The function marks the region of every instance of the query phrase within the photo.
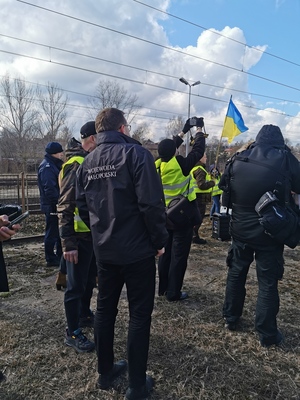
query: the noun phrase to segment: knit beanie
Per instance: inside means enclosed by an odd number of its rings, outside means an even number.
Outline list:
[[[264,125],[260,130],[256,137],[255,143],[259,144],[267,144],[271,146],[284,146],[284,139],[281,131],[279,127],[274,125],[269,124],[271,125]]]
[[[172,158],[175,154],[176,150],[176,145],[174,141],[170,139],[164,139],[159,143],[158,148],[158,156],[164,159],[168,159]]]
[[[60,143],[56,142],[49,142],[46,147],[45,149],[46,153],[52,155],[50,154],[55,154],[63,152],[63,149]]]

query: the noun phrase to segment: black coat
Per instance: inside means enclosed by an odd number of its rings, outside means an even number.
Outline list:
[[[94,249],[97,260],[114,264],[130,264],[157,254],[157,250],[165,246],[168,236],[166,228],[165,208],[162,199],[162,189],[160,180],[156,170],[153,158],[150,152],[133,139],[117,131],[100,132],[97,139],[98,143],[97,148],[86,157],[77,174],[77,205],[82,219],[91,229],[94,245]],[[89,218],[85,211],[89,211]]]
[[[249,243],[262,246],[273,243],[273,239],[265,233],[263,228],[259,222],[259,217],[255,210],[255,205],[263,194],[267,191],[272,191],[276,188],[281,187],[278,197],[283,205],[286,198],[286,193],[290,194],[291,190],[300,194],[300,172],[299,163],[296,158],[284,144],[283,138],[279,128],[267,125],[265,129],[263,128],[257,136],[256,141],[245,150],[233,156],[232,160],[230,160],[221,179],[219,186],[224,192],[224,198],[230,197],[230,208],[232,208],[232,217],[230,230],[233,238],[242,242]],[[281,182],[282,185],[276,185],[276,182]],[[285,159],[288,159],[288,167],[286,164]]]

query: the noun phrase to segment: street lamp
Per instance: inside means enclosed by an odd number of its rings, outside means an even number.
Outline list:
[[[191,84],[183,77],[182,77],[178,80],[183,83],[189,86],[189,93],[188,110],[188,120],[190,117],[190,105],[191,93],[191,89],[192,87],[200,84],[202,82],[198,81],[197,81],[192,84]],[[190,140],[190,131],[188,131],[186,135],[186,156],[187,156],[189,152]]]

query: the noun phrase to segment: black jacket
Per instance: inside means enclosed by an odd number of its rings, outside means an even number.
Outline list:
[[[162,190],[160,182],[151,153],[140,145],[137,141],[117,131],[109,131],[98,134],[97,148],[85,158],[77,173],[77,204],[81,218],[89,227],[89,219],[93,240],[95,253],[97,260],[114,264],[129,264],[155,255],[166,243],[168,236],[166,228],[165,209],[161,196]],[[89,218],[85,211],[89,211]]]
[[[273,239],[265,233],[263,228],[259,222],[259,217],[255,210],[255,205],[263,194],[267,191],[272,191],[277,188],[280,188],[278,196],[283,205],[288,195],[293,191],[300,194],[300,172],[299,163],[296,158],[285,145],[282,134],[279,128],[272,125],[266,125],[261,130],[257,136],[256,141],[245,150],[235,155],[229,161],[220,182],[219,186],[224,192],[224,197],[229,196],[230,200],[230,204],[222,204],[232,208],[231,233],[233,238],[242,242],[265,246],[264,245],[273,243]],[[276,182],[282,183],[277,186]],[[284,160],[288,160],[287,164]]]

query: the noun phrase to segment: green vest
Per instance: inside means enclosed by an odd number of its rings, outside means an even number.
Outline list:
[[[189,201],[192,201],[196,199],[196,194],[193,187],[190,183],[191,178],[190,175],[186,176],[183,175],[181,168],[175,156],[168,161],[163,163],[161,159],[156,160],[155,163],[157,170],[161,177],[165,199],[166,207],[170,202],[171,200],[180,194],[188,198]]]
[[[212,192],[212,188],[210,188],[206,190],[201,190],[198,186],[196,179],[194,177],[194,171],[195,171],[200,168],[201,169],[206,173],[205,181],[209,181],[211,180],[211,176],[210,175],[206,170],[205,168],[199,165],[197,166],[196,166],[192,169],[190,174],[191,176],[191,185],[193,185],[196,193],[210,193]]]
[[[220,177],[216,178],[215,179],[215,185],[212,189],[212,196],[215,196],[220,195],[224,192],[219,188]]]
[[[77,207],[75,207],[74,216],[74,231],[77,232],[90,232],[90,230],[80,217],[79,215],[79,211]],[[84,160],[84,156],[73,156],[67,161],[63,164],[62,169],[62,178],[63,178],[65,171],[65,167],[74,163],[75,162],[76,162],[81,165]]]

